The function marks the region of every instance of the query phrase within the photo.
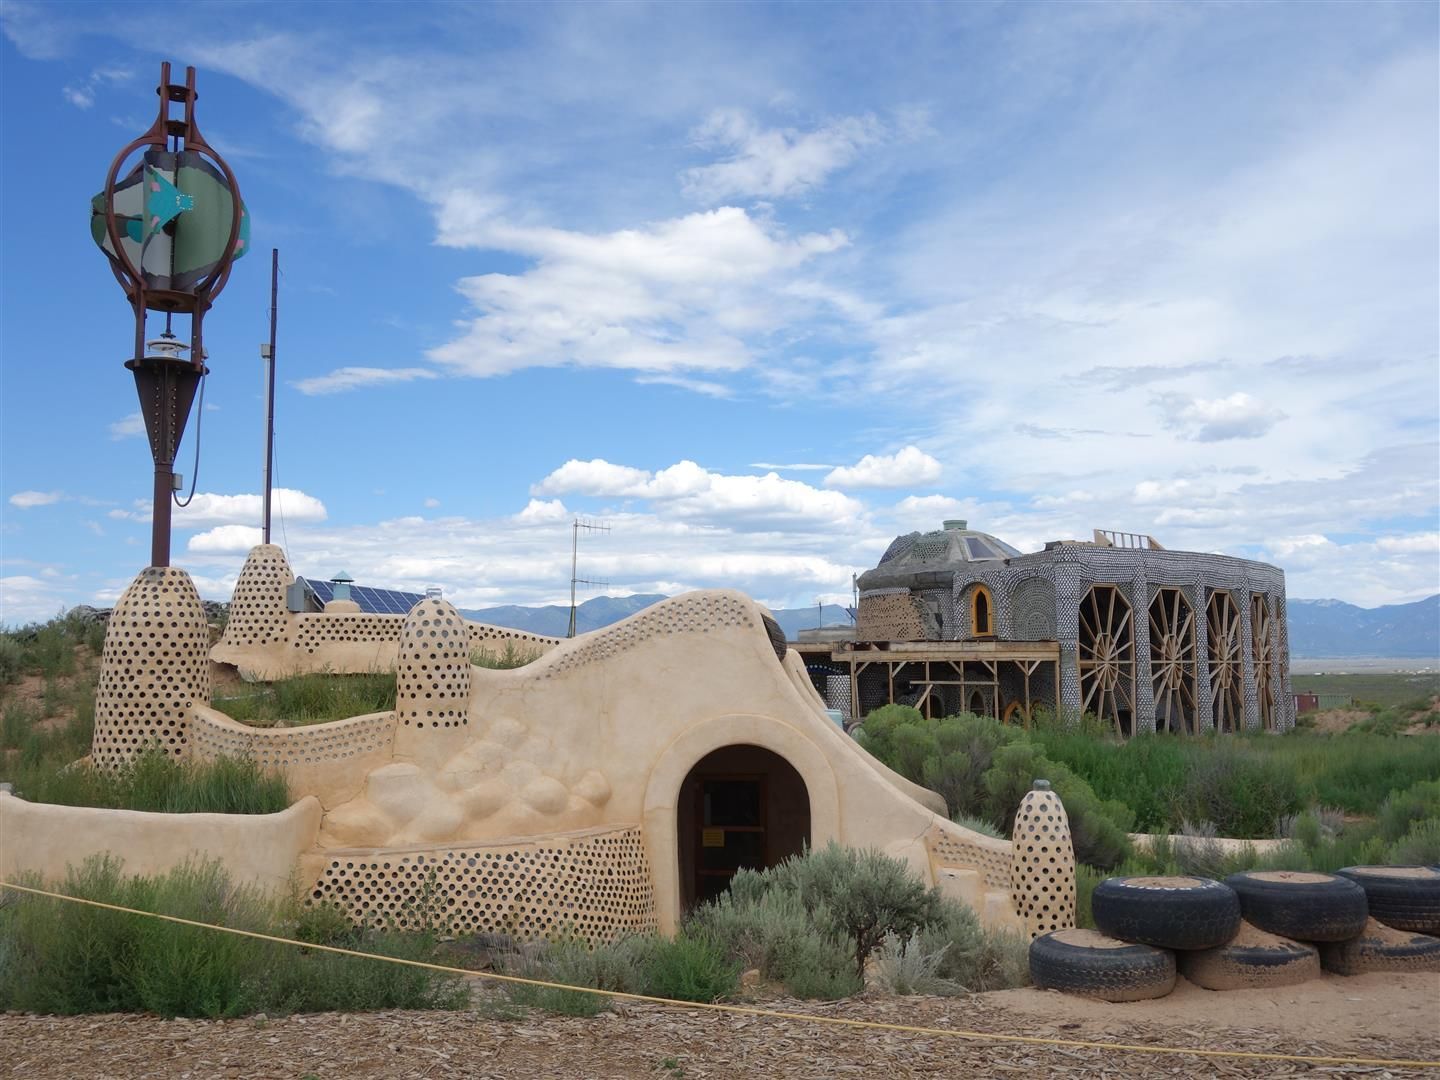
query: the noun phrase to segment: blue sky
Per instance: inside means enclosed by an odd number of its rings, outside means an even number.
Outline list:
[[[3,177],[10,213],[3,236],[0,623],[44,617],[69,604],[110,602],[147,560],[150,467],[127,371],[129,310],[87,231],[87,206],[116,150],[150,123],[160,60],[199,67],[199,124],[234,166],[253,217],[253,246],[206,322],[210,364],[196,502],[176,515],[175,556],[210,598],[224,599],[258,529],[262,420],[258,344],[265,339],[269,248],[282,251],[277,448],[284,541],[297,572],[414,589],[438,583],[460,606],[552,602],[568,595],[570,516],[604,517],[614,530],[585,542],[581,571],[627,593],[732,585],[778,607],[842,598],[894,535],[960,516],[1025,550],[1100,527],[1152,533],[1167,546],[1259,557],[1286,569],[1290,594],[1380,605],[1440,590],[1440,362],[1436,4],[1411,4],[58,4],[0,3]],[[177,467],[191,474],[194,418]]]

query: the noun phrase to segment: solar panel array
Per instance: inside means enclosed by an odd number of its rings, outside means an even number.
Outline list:
[[[350,597],[364,613],[396,614],[408,614],[415,604],[424,599],[424,595],[350,584]],[[300,578],[316,597],[322,607],[333,598],[334,582]]]

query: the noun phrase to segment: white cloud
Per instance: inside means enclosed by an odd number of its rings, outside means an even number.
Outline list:
[[[649,500],[660,515],[677,519],[723,523],[729,517],[734,523],[752,526],[758,523],[789,521],[839,522],[863,513],[862,504],[836,491],[823,491],[799,481],[786,479],[773,472],[760,476],[734,476],[713,472],[687,459],[654,473],[596,459],[586,462],[570,460],[532,487],[532,495],[569,494]]]
[[[191,536],[187,543],[187,551],[194,553],[246,553],[264,540],[262,527],[234,524],[218,526]]]
[[[676,385],[723,397],[729,390],[711,379],[690,383],[674,378],[677,372],[727,373],[742,369],[752,361],[748,339],[788,324],[804,306],[782,302],[773,286],[813,258],[837,251],[849,242],[842,232],[812,233],[793,238],[737,208],[725,207],[602,234],[515,225],[467,213],[468,196],[456,195],[438,209],[441,244],[500,249],[535,260],[534,268],[519,274],[494,273],[462,279],[457,287],[478,313],[460,338],[429,351],[428,358],[462,374],[486,378],[530,367],[574,366],[631,370],[652,381],[664,377]]]
[[[438,374],[432,370],[421,368],[381,368],[357,366],[340,367],[325,375],[310,377],[294,381],[292,385],[302,393],[310,396],[339,393],[367,387],[438,378]]]
[[[833,172],[854,160],[862,150],[880,142],[888,136],[885,127],[872,115],[838,118],[810,131],[762,128],[741,109],[716,109],[693,134],[693,141],[701,148],[729,153],[725,161],[686,170],[681,177],[686,195],[705,202],[715,202],[734,197],[782,197],[800,194],[820,184]]]
[[[1182,432],[1184,437],[1202,442],[1257,438],[1265,434],[1280,420],[1286,418],[1284,413],[1257,400],[1247,393],[1240,391],[1223,398],[1205,399],[1176,394],[1158,395],[1155,400],[1164,415],[1167,425]]]
[[[525,508],[513,517],[517,523],[535,525],[552,524],[569,520],[571,514],[560,499],[547,500],[531,499]]]
[[[55,504],[67,498],[63,492],[57,491],[45,492],[29,490],[12,494],[9,499],[10,504],[21,509],[26,509]]]
[[[0,576],[0,627],[16,626],[28,622],[49,619],[66,607],[63,583],[58,583],[54,580],[30,575]]]
[[[1376,546],[1379,550],[1388,553],[1419,554],[1440,552],[1440,533],[1430,532],[1401,536],[1388,536],[1379,538],[1376,542]]]
[[[893,488],[929,484],[937,480],[943,472],[939,461],[913,445],[908,445],[892,455],[865,455],[853,466],[843,466],[833,469],[824,479],[826,487],[849,488]]]
[[[136,436],[142,436],[146,434],[146,428],[142,414],[138,410],[109,425],[109,432],[112,440],[119,440]]]
[[[755,462],[750,464],[749,468],[777,471],[826,471],[831,470],[836,467],[832,464],[814,463],[795,463],[785,464],[775,463]]]
[[[428,509],[438,508],[441,504],[440,500],[432,497],[424,499],[423,506]]]
[[[263,515],[263,496],[259,494],[223,494],[196,492],[187,506],[173,508],[174,527],[189,529],[223,525],[249,525],[253,523],[258,529]],[[323,522],[327,517],[327,511],[321,500],[300,490],[279,487],[272,489],[272,513],[275,521],[285,520],[286,524]],[[110,510],[107,516],[117,520],[150,521],[151,506],[148,500],[136,500],[133,510]]]
[[[597,496],[634,496],[643,494],[652,477],[648,471],[610,463],[601,459],[582,461],[571,459],[531,487],[533,495],[578,494]]]
[[[133,72],[123,68],[103,67],[92,70],[85,79],[77,83],[64,86],[61,94],[71,105],[86,111],[94,105],[96,94],[103,92],[106,86],[127,82],[133,78]]]

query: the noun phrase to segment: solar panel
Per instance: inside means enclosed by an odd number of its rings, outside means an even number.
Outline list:
[[[391,590],[351,584],[350,597],[364,613],[406,614],[425,596],[396,590]],[[314,594],[322,607],[333,598],[333,582],[301,578]]]

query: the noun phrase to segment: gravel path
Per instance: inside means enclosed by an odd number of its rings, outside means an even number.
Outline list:
[[[591,1020],[530,1013],[518,1020],[497,1020],[477,1013],[389,1012],[225,1021],[165,1020],[140,1016],[45,1017],[16,1014],[0,1015],[0,1077],[51,1078],[324,1078],[518,1078],[522,1077],[667,1078],[900,1078],[1019,1074],[1100,1077],[1286,1076],[1315,1071],[1376,1076],[1440,1075],[1434,1072],[1144,1054],[1086,1048],[1042,1047],[836,1027],[803,1022],[621,1003]],[[1355,995],[1355,985],[1341,981],[1329,994],[1353,1010],[1383,1012],[1403,999],[1413,1009],[1434,1005],[1435,1026],[1397,1032],[1379,1024],[1333,1036],[1310,1009],[1297,1010],[1282,1029],[1238,1026],[1214,1022],[1199,1005],[1174,1015],[1117,1014],[1128,1006],[1096,1006],[1093,1016],[1069,1007],[1074,1000],[1031,990],[966,998],[878,998],[827,1005],[774,1000],[767,1007],[895,1023],[1028,1035],[1220,1049],[1440,1060],[1440,976],[1409,975]],[[1233,995],[1200,994],[1203,1000],[1233,999]]]

